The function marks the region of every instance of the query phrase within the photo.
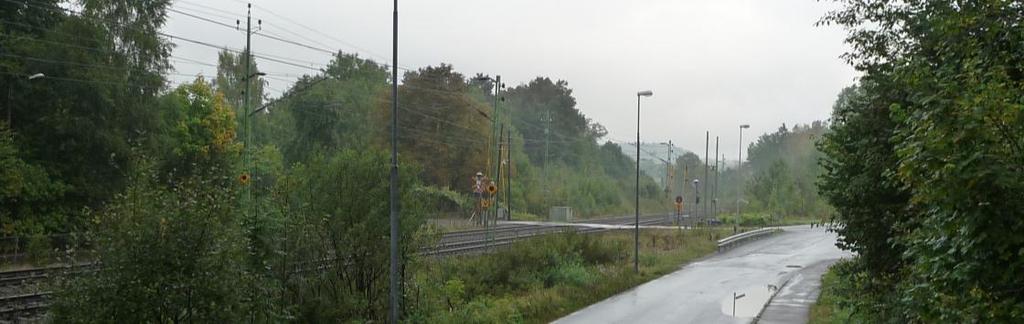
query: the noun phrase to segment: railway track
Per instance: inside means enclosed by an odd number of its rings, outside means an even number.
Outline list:
[[[38,292],[7,296],[0,297],[0,323],[13,323],[30,322],[38,320],[39,316],[43,315],[48,305],[47,301],[50,295],[50,292]]]
[[[438,244],[421,252],[421,255],[440,256],[468,253],[475,253],[497,247],[506,246],[516,241],[520,240],[553,233],[575,232],[579,234],[586,234],[606,231],[609,229],[579,227],[572,225],[559,226],[539,225],[515,225],[505,224],[491,229],[481,229],[448,233],[443,236]],[[587,223],[609,225],[633,225],[636,217],[630,216],[593,220],[582,221],[578,223]],[[669,223],[671,219],[663,215],[647,215],[640,218],[639,225],[655,225]]]
[[[47,268],[33,268],[31,269],[18,270],[10,271],[0,272],[0,289],[19,286],[29,283],[36,282],[46,278],[51,269]]]
[[[580,227],[568,224],[563,226],[508,224],[503,224],[487,229],[478,229],[444,233],[436,245],[419,252],[424,256],[446,256],[462,254],[482,253],[495,248],[508,246],[517,241],[549,234],[572,232],[583,234],[602,232],[610,229]],[[46,291],[23,292],[17,288],[36,285],[45,281],[51,273],[65,269],[61,267],[48,267],[0,272],[0,323],[18,323],[33,320],[44,314],[50,293]],[[580,223],[588,223],[612,225],[631,225],[635,222],[633,216],[580,221]],[[670,222],[669,218],[663,215],[647,215],[640,218],[640,225],[655,225]],[[334,266],[329,260],[315,265],[302,267],[298,272],[320,271]],[[83,271],[88,271],[89,265],[83,265]]]

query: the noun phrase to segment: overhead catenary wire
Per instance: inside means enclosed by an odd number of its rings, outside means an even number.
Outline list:
[[[171,34],[160,32],[160,35],[169,38],[192,43],[220,50],[229,50],[238,53],[242,53],[242,51],[189,38]],[[269,61],[294,66],[319,72],[323,72],[322,68],[319,69],[315,67],[303,65],[254,53],[254,56]],[[463,96],[469,94],[463,91],[429,88],[408,85],[407,88],[412,89],[422,90],[449,95],[456,95]],[[262,36],[282,41],[293,45],[300,46],[326,53],[333,53],[333,51],[323,49],[293,41],[286,40],[281,37],[276,36],[266,33]],[[227,28],[232,28],[232,26],[202,17],[198,15],[189,14],[180,10],[172,10],[171,11],[198,19],[217,24]],[[204,63],[197,60],[181,59],[181,61],[187,61],[194,64],[202,65],[212,67],[217,67],[214,64]],[[590,141],[590,139],[578,139],[571,142]],[[523,123],[523,125],[536,126],[528,123]],[[88,82],[98,82],[87,80],[77,80]],[[69,12],[81,14],[73,11],[68,10]],[[532,141],[526,137],[525,141]],[[95,18],[85,17],[86,18],[96,20]],[[172,55],[171,60],[176,60]],[[294,89],[288,89],[287,93]],[[280,78],[273,78],[279,80],[283,80]],[[406,106],[402,108],[409,110]],[[558,137],[562,134],[556,134]],[[407,70],[405,68],[398,67]],[[120,83],[115,81],[114,83]],[[269,89],[276,90],[274,88]]]
[[[318,63],[313,63],[309,66],[278,58],[268,55],[253,53],[253,56],[267,61],[301,68],[322,73],[326,67]],[[221,46],[198,40],[162,32],[159,32],[160,35],[166,37],[220,50],[225,50],[237,53],[242,53],[243,51],[224,46]],[[332,51],[302,43],[285,39],[265,32],[262,36],[325,53],[335,53]],[[463,96],[468,94],[462,91],[441,89],[428,88],[409,85],[405,85],[406,88],[422,90],[449,95]],[[208,18],[193,14],[189,14],[172,8],[171,11],[181,14],[185,14],[191,17],[213,23],[228,28],[234,28],[231,26]],[[587,138],[581,139],[570,139],[566,138],[561,134],[555,132],[555,136],[562,137],[566,140],[564,143],[572,143],[592,140]],[[73,14],[82,14],[75,11],[64,9]],[[524,139],[528,142],[540,141],[527,138]],[[540,127],[529,123],[520,123],[524,125]],[[98,20],[99,19],[88,17],[84,17],[88,19]],[[282,78],[274,78],[278,81]],[[208,64],[205,66],[212,66],[212,64]],[[4,0],[7,1],[15,1],[13,0]],[[406,68],[398,67],[407,70]]]
[[[41,6],[22,1],[12,0],[1,0],[9,2],[20,3],[36,7],[53,12],[60,12],[97,22],[103,23],[108,27],[118,27],[124,29],[130,29],[129,27],[113,22],[106,21],[102,19],[86,16],[79,12],[65,8],[55,9]],[[319,71],[318,67],[325,66],[319,63],[305,62],[317,67],[307,66],[296,63],[294,59],[263,53],[255,53],[254,51],[253,56],[269,61],[301,68]],[[176,39],[198,45],[213,48],[220,50],[226,50],[237,53],[243,53],[243,50],[218,45],[181,36],[175,35],[160,31],[155,34],[172,39]],[[9,22],[16,24],[30,27],[45,31],[49,30],[36,26],[14,22]],[[60,33],[70,36],[75,37],[75,35]],[[0,21],[8,21],[0,19]]]
[[[73,78],[64,77],[58,76],[45,76],[45,79],[49,80],[53,80],[74,82],[81,83],[104,84],[110,85],[133,86],[142,87],[144,86],[136,83],[119,81],[101,80],[92,80]],[[19,73],[0,71],[0,74],[9,75],[20,77],[29,77],[29,74]],[[170,84],[174,85],[174,83],[168,80],[164,80],[165,84]]]

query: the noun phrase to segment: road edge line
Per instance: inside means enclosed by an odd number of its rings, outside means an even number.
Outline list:
[[[772,294],[764,304],[761,308],[756,316],[752,319],[751,324],[755,324],[759,322],[760,319],[764,312],[774,299],[781,290],[785,288],[788,284],[788,283],[799,273],[795,272],[787,278]]]

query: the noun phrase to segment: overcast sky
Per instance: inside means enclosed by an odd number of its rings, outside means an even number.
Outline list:
[[[609,141],[633,141],[636,135],[636,91],[650,89],[655,96],[643,99],[641,135],[644,142],[672,141],[678,146],[703,154],[705,131],[711,131],[712,151],[715,136],[721,136],[722,152],[732,161],[737,153],[738,124],[750,123],[743,139],[745,144],[783,124],[790,125],[828,119],[834,99],[842,88],[853,83],[858,74],[838,57],[846,50],[843,31],[836,27],[817,27],[813,25],[833,4],[811,0],[667,0],[641,1],[577,0],[425,0],[400,2],[399,66],[413,68],[448,63],[464,74],[500,74],[509,86],[524,83],[540,75],[568,81],[583,113],[609,130]],[[254,21],[262,18],[264,32],[318,47],[341,50],[390,63],[392,2],[381,0],[252,0]],[[260,68],[271,73],[270,92],[274,95],[289,87],[295,76],[312,73],[316,66],[328,63],[330,55],[261,37],[253,37],[253,52],[283,57],[312,69],[259,60]],[[245,36],[237,31],[172,12],[166,29],[167,33],[238,49],[244,48]],[[244,27],[246,2],[238,0],[176,0],[173,8],[232,25],[240,18]],[[185,61],[191,59],[216,63],[216,50],[175,40],[177,83],[199,73],[214,77],[216,68]]]

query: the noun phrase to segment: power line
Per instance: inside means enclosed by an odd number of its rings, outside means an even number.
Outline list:
[[[181,4],[198,7],[225,14],[230,15],[234,15],[235,13],[233,11],[210,6],[199,2],[195,2],[190,0],[174,0],[174,4]]]
[[[228,24],[216,21],[215,20],[188,13],[175,9],[171,8],[167,8],[167,11],[173,12],[193,18],[221,26],[236,30],[237,32],[237,26],[232,26]]]
[[[98,80],[91,80],[72,78],[52,76],[47,75],[44,79],[51,80],[65,81],[83,83],[101,84],[118,85],[127,86],[146,87],[146,85],[141,85],[136,83],[116,81]],[[30,75],[21,73],[5,72],[0,72],[0,74],[9,75],[20,77],[29,77]],[[164,79],[164,83],[172,85],[180,85],[170,81]]]
[[[274,36],[265,33],[257,32],[253,34],[260,36],[271,39],[290,44],[294,45],[332,55],[336,52],[332,51],[297,42]]]
[[[271,10],[267,10],[268,13],[285,21],[312,32],[345,45],[351,48],[362,51],[378,58],[384,61],[387,61],[386,56],[381,55],[348,42],[303,24],[282,15],[276,13]],[[399,69],[409,71],[410,69],[398,66]],[[255,7],[261,7],[259,6],[254,6]]]
[[[0,53],[0,56],[17,58],[29,61],[32,61],[44,63],[59,64],[86,67],[92,67],[117,71],[132,71],[151,72],[146,70],[138,68],[113,66],[109,65],[84,63],[68,61],[54,60],[42,58],[12,54],[8,54]],[[196,75],[168,72],[163,72],[162,74],[193,77]]]
[[[187,1],[179,0],[175,0],[173,5],[178,6],[184,5],[185,6],[190,6],[197,7],[195,8],[183,8],[182,9],[192,10],[193,11],[225,19],[238,19],[235,13],[230,11],[217,8],[205,5],[199,3],[195,3]],[[197,9],[196,8],[202,8],[203,9]]]
[[[235,49],[225,46],[220,46],[205,42],[174,35],[163,32],[157,31],[156,34],[173,39],[176,39],[195,44],[212,48],[232,51],[238,53],[243,53],[243,50]],[[274,55],[253,53],[253,57],[258,57],[269,61],[301,68],[319,71],[318,69],[288,61],[290,59]],[[82,18],[103,23],[108,23],[100,19],[86,16],[79,12],[64,8],[58,9],[43,7],[25,2],[12,0],[1,0],[3,1],[21,3],[26,5],[35,6],[53,12],[62,12]],[[14,22],[10,22],[11,23],[45,31],[49,31],[48,29],[21,23]],[[131,28],[114,22],[112,25],[126,30]],[[64,33],[59,33],[70,36],[75,37],[77,36]],[[8,22],[10,21],[0,19],[0,21]],[[315,65],[321,64],[319,63],[312,63]]]

